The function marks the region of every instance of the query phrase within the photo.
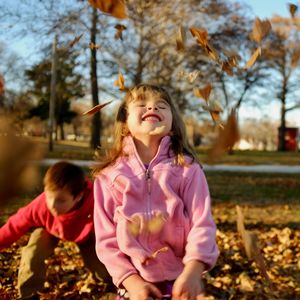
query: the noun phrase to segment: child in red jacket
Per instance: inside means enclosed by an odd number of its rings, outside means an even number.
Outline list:
[[[78,246],[81,252],[85,266],[105,280],[110,281],[110,278],[104,266],[98,259],[95,252],[95,239],[93,219],[93,213],[94,203],[92,182],[85,178],[82,169],[77,166],[67,162],[58,162],[48,169],[44,178],[44,191],[26,206],[18,210],[16,214],[10,217],[4,226],[0,228],[0,250],[9,246],[31,229],[35,228],[30,237],[28,244],[23,248],[18,276],[18,291],[22,299],[29,299],[39,291],[43,289],[46,272],[46,267],[44,261],[52,254],[59,241],[63,240],[75,242]]]

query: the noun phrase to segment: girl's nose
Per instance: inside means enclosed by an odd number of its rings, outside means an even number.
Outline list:
[[[148,108],[146,109],[151,110],[157,110],[159,109],[155,106],[148,106]]]

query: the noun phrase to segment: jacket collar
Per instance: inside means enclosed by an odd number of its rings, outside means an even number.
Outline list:
[[[133,168],[141,168],[145,171],[145,167],[139,156],[133,139],[132,136],[128,136],[124,138],[123,143],[124,155],[128,156],[129,163],[130,163]],[[149,164],[149,168],[155,164],[156,164],[164,159],[165,159],[169,158],[173,156],[172,152],[170,148],[171,144],[171,138],[170,136],[166,136],[161,139],[161,140],[156,154]]]

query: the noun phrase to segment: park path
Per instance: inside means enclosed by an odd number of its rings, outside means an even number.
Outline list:
[[[247,165],[249,166],[243,165],[209,165],[203,164],[204,171],[219,171],[244,172],[267,173],[289,173],[291,174],[296,173],[300,173],[300,166],[298,165],[294,166],[288,165]],[[91,167],[97,163],[97,162],[89,160],[67,160],[77,165],[84,167]],[[49,166],[61,160],[62,159],[44,159],[38,162],[40,165]]]

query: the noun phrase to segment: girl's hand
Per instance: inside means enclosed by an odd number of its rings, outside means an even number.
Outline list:
[[[204,300],[204,286],[201,277],[202,273],[204,269],[204,265],[200,262],[194,261],[190,261],[185,267],[183,271],[176,280],[173,286],[172,291],[172,300]]]
[[[174,284],[172,291],[172,300],[203,300],[204,298],[204,286],[201,279],[198,277],[185,277],[182,273],[177,279]]]
[[[123,281],[123,284],[127,291],[129,295],[130,300],[148,300],[151,296],[154,298],[159,298],[159,300],[162,296],[162,295],[160,291],[155,285],[145,281],[139,276],[136,274],[134,274]]]

